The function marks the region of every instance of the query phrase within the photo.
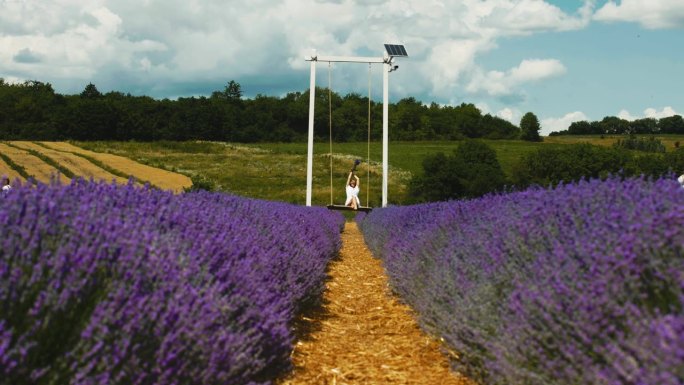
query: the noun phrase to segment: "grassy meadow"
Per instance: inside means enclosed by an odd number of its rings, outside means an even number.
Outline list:
[[[422,142],[389,142],[389,161],[390,169],[397,168],[413,174],[422,173],[422,162],[425,157],[439,152],[450,153],[459,145],[460,141],[430,141]],[[514,140],[485,140],[495,151],[504,171],[509,174],[514,163],[524,154],[534,150],[540,146],[546,145],[546,143],[537,143]],[[306,155],[307,143],[257,143],[250,146],[282,154],[302,154]],[[334,143],[332,152],[346,154],[365,160],[368,152],[368,146],[366,142]],[[370,154],[371,162],[382,163],[382,142],[371,142],[370,147]],[[329,143],[315,143],[314,148],[314,154],[329,153]],[[552,144],[557,146],[562,144]]]
[[[125,156],[144,164],[192,176],[200,176],[213,182],[218,190],[255,198],[276,200],[299,204],[305,204],[307,143],[267,143],[239,144],[216,142],[164,142],[72,142],[77,146],[93,151]],[[331,198],[330,151],[328,143],[319,142],[314,144],[313,189],[312,203],[316,205],[341,204],[345,200],[344,187],[348,171],[357,157],[363,161],[358,171],[361,181],[361,199],[363,205],[378,206],[381,202],[382,143],[370,142],[370,183],[367,158],[368,142],[333,143],[332,181],[333,189]],[[460,141],[431,141],[427,142],[389,142],[389,173],[388,200],[390,204],[401,204],[407,201],[407,190],[412,176],[422,173],[422,161],[427,156],[438,152],[451,153],[458,145]],[[575,143],[587,143],[610,146],[621,137],[617,136],[560,136],[556,137],[545,137],[543,142],[536,143],[517,140],[485,140],[496,152],[505,174],[510,175],[515,165],[523,155],[544,146],[562,146]],[[670,151],[675,148],[676,141],[684,141],[684,136],[664,135],[659,137]]]
[[[17,166],[23,166],[25,172],[46,183],[59,167],[68,169],[73,176],[122,179],[132,175],[142,182],[149,182],[154,186],[179,192],[192,183],[188,177],[198,177],[212,183],[217,190],[248,197],[304,204],[306,193],[306,143],[265,143],[243,144],[193,141],[189,142],[18,142],[0,142],[2,156],[0,166],[5,176],[17,177]],[[334,143],[332,151],[332,192],[330,166],[329,143],[317,142],[314,146],[314,174],[312,204],[317,205],[342,204],[345,198],[344,187],[348,171],[356,158],[363,161],[358,170],[360,178],[362,204],[376,207],[381,204],[382,142]],[[388,203],[393,204],[409,204],[408,189],[412,177],[422,173],[422,162],[428,156],[439,152],[450,153],[459,145],[460,141],[428,141],[424,142],[389,142],[389,180]],[[505,173],[510,176],[516,164],[524,155],[542,147],[558,147],[576,143],[587,143],[609,147],[623,136],[601,136],[565,136],[545,137],[543,142],[537,143],[514,140],[485,140],[495,151]],[[663,135],[657,136],[670,152],[684,140],[684,135]],[[62,184],[70,180],[61,172]],[[366,160],[370,149],[370,163]],[[86,161],[94,164],[83,166]]]
[[[212,181],[219,190],[256,198],[277,200],[300,204],[305,203],[306,185],[306,165],[307,143],[271,143],[237,144],[214,142],[73,142],[78,146],[88,150],[126,156],[141,163],[193,176],[200,176]],[[341,204],[345,198],[344,190],[347,174],[355,159],[363,160],[357,171],[361,180],[361,199],[363,205],[377,206],[381,204],[382,142],[370,142],[370,164],[368,160],[368,143],[364,142],[333,143],[332,203]],[[408,185],[412,176],[422,173],[422,161],[426,156],[439,152],[450,153],[459,145],[459,141],[434,141],[430,142],[390,142],[389,147],[389,160],[388,203],[394,204],[406,203]],[[313,189],[312,204],[323,205],[331,203],[329,143],[314,143]],[[504,170],[508,175],[517,160],[526,153],[548,144],[508,140],[486,141],[495,149]],[[559,147],[564,144],[552,144]]]

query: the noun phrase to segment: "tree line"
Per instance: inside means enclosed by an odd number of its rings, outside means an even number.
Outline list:
[[[175,100],[138,96],[115,91],[103,93],[93,84],[88,84],[80,94],[64,95],[55,92],[51,84],[34,80],[12,85],[0,78],[0,140],[132,140],[143,141],[166,140],[203,140],[241,142],[280,142],[305,141],[308,133],[309,92],[291,92],[281,97],[258,95],[252,99],[244,98],[240,83],[231,80],[222,90],[214,91],[210,96],[182,97]],[[472,104],[464,103],[458,106],[445,106],[432,103],[427,105],[409,96],[389,105],[389,131],[391,140],[455,140],[467,138],[514,139],[521,137],[521,129],[508,121],[482,112]],[[331,119],[333,141],[366,141],[368,136],[368,98],[354,93],[342,96],[322,88],[316,90],[315,128],[317,140],[328,140]],[[382,128],[382,104],[371,100],[371,140],[380,140]],[[328,112],[331,105],[332,118]]]
[[[613,116],[608,116],[599,121],[579,121],[571,123],[567,130],[550,133],[550,136],[571,135],[613,135],[648,134],[684,134],[684,120],[681,115],[674,115],[672,116],[658,119],[654,118],[644,118],[631,121]]]

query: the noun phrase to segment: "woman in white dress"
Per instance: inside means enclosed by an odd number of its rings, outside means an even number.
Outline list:
[[[5,193],[11,190],[12,186],[11,188],[10,182],[8,177],[3,177],[2,180],[2,191]]]
[[[360,205],[358,196],[359,192],[359,180],[358,176],[354,175],[353,170],[349,174],[346,185],[346,200],[345,205],[352,207],[353,210],[357,210]]]

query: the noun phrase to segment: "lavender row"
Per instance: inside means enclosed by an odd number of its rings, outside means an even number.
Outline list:
[[[549,190],[537,189],[503,195],[494,195],[471,201],[455,201],[375,210],[360,222],[366,241],[375,255],[383,259],[394,288],[418,313],[423,327],[444,339],[450,347],[462,355],[456,366],[486,384],[645,384],[684,385],[684,190],[672,180],[609,179],[586,181]]]
[[[304,303],[320,296],[327,263],[339,249],[343,217],[321,209],[247,199],[215,193],[194,193],[179,195],[148,189],[77,181],[68,186],[17,186],[0,198],[0,377],[3,384],[267,384],[279,373],[290,367],[292,343],[291,322]]]

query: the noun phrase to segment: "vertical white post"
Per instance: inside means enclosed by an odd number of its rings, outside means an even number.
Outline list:
[[[382,154],[382,207],[387,207],[388,183],[388,99],[389,89],[388,84],[389,72],[391,68],[391,65],[387,59],[383,65],[383,128],[382,147],[383,145]]]
[[[314,127],[314,117],[315,95],[316,73],[316,57],[314,52],[311,59],[310,82],[310,90],[308,132],[308,143],[307,166],[307,179],[306,202],[306,206],[311,206],[312,194],[312,181],[313,159],[313,149]]]

